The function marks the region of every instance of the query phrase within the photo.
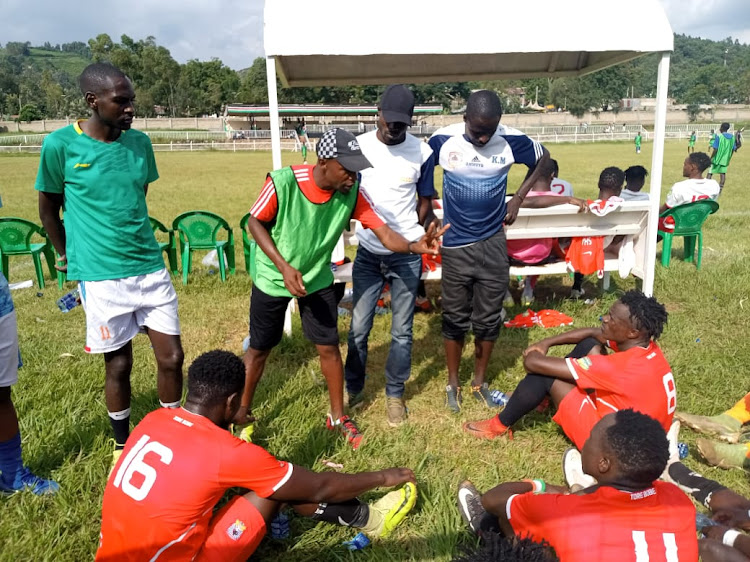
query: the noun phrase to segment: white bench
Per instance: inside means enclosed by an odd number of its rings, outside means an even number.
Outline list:
[[[558,238],[592,236],[633,236],[635,257],[635,264],[631,271],[632,275],[643,279],[646,265],[646,237],[648,217],[650,205],[648,201],[624,202],[615,210],[604,216],[599,216],[593,213],[578,213],[578,207],[568,204],[539,209],[521,208],[514,224],[505,227],[507,240],[546,238]],[[564,260],[542,265],[510,266],[510,275],[515,276],[546,275],[557,275],[569,273]],[[348,231],[343,232],[342,239],[345,246],[358,246],[356,231],[362,228],[358,221],[352,220]],[[337,266],[334,277],[336,283],[352,282],[352,262]],[[619,270],[619,257],[610,255],[605,251],[604,272],[605,270],[604,289],[608,288],[609,272]],[[294,299],[290,302],[285,321],[285,333],[291,334],[291,313],[295,308]],[[441,267],[434,271],[427,271],[422,274],[422,280],[441,280]],[[436,215],[442,219],[442,209],[435,209]]]
[[[591,236],[633,235],[636,263],[631,273],[642,279],[645,265],[645,235],[649,206],[648,202],[623,202],[620,207],[603,217],[590,213],[579,213],[577,207],[568,204],[538,209],[521,208],[515,222],[506,228],[506,238],[510,240],[544,238],[557,238]],[[514,276],[561,274],[567,273],[566,264],[562,261],[542,265],[510,266],[510,274]],[[358,221],[353,220],[349,230],[344,232],[343,239],[345,246],[358,245],[356,230],[362,228]],[[336,282],[351,282],[352,264],[348,263],[337,267],[334,276]],[[608,256],[605,251],[605,272],[619,270],[619,261],[617,256]],[[439,267],[434,271],[427,271],[421,276],[425,280],[441,280],[441,271]],[[436,214],[442,216],[442,211],[436,209]]]

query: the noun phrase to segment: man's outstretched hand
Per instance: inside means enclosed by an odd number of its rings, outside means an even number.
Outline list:
[[[437,222],[433,222],[429,226],[424,236],[418,240],[410,244],[410,249],[415,253],[437,255],[440,253],[440,245],[439,240],[445,232],[450,227],[450,223],[440,228],[438,228]]]

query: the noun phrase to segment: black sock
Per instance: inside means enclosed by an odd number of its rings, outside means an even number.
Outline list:
[[[130,410],[129,408],[120,412],[109,412],[109,418],[114,435],[115,443],[115,450],[119,450],[123,449],[129,436],[129,430]]]
[[[499,415],[500,422],[507,427],[509,427],[539,405],[550,391],[552,385],[556,379],[542,375],[532,374],[527,374],[525,378],[521,381],[513,392],[508,403]]]
[[[574,274],[574,282],[572,288],[572,290],[576,290],[580,291],[582,287],[582,283],[584,279],[584,278],[583,274],[576,272]]]
[[[689,493],[699,502],[706,507],[710,509],[709,503],[712,493],[725,489],[726,487],[697,473],[692,471],[686,466],[680,462],[675,462],[669,466],[668,471],[669,476],[679,485],[689,489]]]
[[[570,353],[566,355],[566,357],[575,358],[580,358],[584,357],[590,353],[593,348],[598,346],[602,348],[602,344],[599,341],[592,337],[588,337],[583,340],[576,345]]]
[[[355,499],[339,503],[320,503],[316,511],[311,517],[313,519],[323,521],[330,523],[352,527],[362,527],[367,523],[369,515],[369,506],[355,498]]]

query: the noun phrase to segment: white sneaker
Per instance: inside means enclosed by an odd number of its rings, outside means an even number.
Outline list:
[[[678,437],[680,429],[680,420],[674,419],[667,434],[669,455],[667,464],[660,478],[665,481],[678,485],[669,475],[669,469],[671,465],[677,462],[680,462],[678,446]]]
[[[503,306],[506,307],[513,307],[515,304],[513,297],[510,291],[508,290],[507,289],[503,302]]]
[[[582,464],[582,458],[580,452],[576,449],[572,447],[565,451],[563,458],[563,468],[564,476],[567,486],[573,492],[593,486],[597,484],[597,480],[583,471]]]
[[[531,285],[530,281],[527,280],[524,287],[521,297],[521,302],[523,306],[529,306],[534,299],[533,289]]]
[[[583,289],[578,290],[576,289],[572,289],[570,294],[570,298],[575,300],[579,299],[583,297],[585,293]]]

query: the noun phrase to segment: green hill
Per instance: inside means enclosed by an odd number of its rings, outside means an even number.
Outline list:
[[[27,58],[31,60],[34,65],[41,69],[54,69],[62,71],[68,74],[72,77],[77,77],[91,61],[75,53],[50,50],[35,48],[30,49],[31,54]]]

